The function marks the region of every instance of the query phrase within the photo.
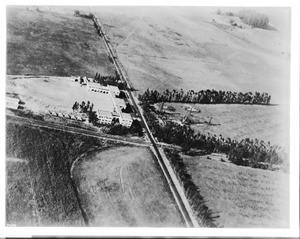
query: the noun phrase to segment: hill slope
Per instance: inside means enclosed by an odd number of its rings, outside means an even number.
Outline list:
[[[209,88],[237,91],[268,91],[273,97],[273,103],[281,103],[285,101],[289,92],[289,76],[290,34],[289,21],[290,13],[288,9],[280,9],[262,8],[257,11],[266,12],[270,19],[270,23],[275,30],[252,29],[251,27],[240,22],[239,18],[222,15],[216,15],[216,8],[192,7],[100,7],[93,10],[102,22],[107,33],[114,46],[116,46],[118,56],[126,69],[134,86],[139,90],[143,91],[148,88],[162,90],[169,88],[199,90]],[[230,18],[242,25],[243,29],[229,25]],[[240,9],[230,9],[237,13]]]
[[[94,76],[96,72],[101,72],[102,75],[109,75],[114,74],[114,68],[108,59],[108,55],[104,45],[100,40],[96,33],[93,23],[90,19],[75,17],[72,9],[60,8],[52,8],[40,11],[30,10],[24,7],[10,7],[7,8],[7,75],[14,75],[32,74],[41,75],[70,76],[72,75]]]

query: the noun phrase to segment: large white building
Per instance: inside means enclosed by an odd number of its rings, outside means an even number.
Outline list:
[[[99,110],[97,111],[97,115],[99,123],[104,124],[111,124],[114,118],[113,113],[109,111]]]
[[[98,93],[101,98],[101,102],[94,102],[97,116],[100,124],[111,124],[113,121],[113,119],[118,119],[119,123],[127,127],[130,127],[133,121],[131,115],[121,111],[126,108],[126,104],[124,100],[116,97],[120,95],[120,90],[115,86],[107,85],[109,86],[103,86],[98,83],[87,82],[87,90],[92,92],[90,94]]]
[[[120,95],[120,91],[118,87],[117,86],[107,85],[108,88],[110,92],[114,93],[115,96],[119,96]]]
[[[122,120],[121,118],[120,124],[121,124],[127,127],[131,127],[133,120],[130,114],[126,113],[122,113],[121,116]]]

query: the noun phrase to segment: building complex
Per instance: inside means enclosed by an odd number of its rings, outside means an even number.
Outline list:
[[[86,86],[88,91],[92,94],[99,94],[100,102],[95,102],[95,107],[97,116],[100,123],[105,124],[111,124],[115,120],[119,122],[122,126],[130,127],[133,121],[131,114],[125,113],[121,110],[126,108],[126,104],[124,100],[120,98],[116,98],[120,95],[120,91],[118,87],[110,85],[104,86],[98,83],[91,82],[87,82]]]

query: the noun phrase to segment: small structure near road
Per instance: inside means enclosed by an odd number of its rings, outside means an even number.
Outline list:
[[[7,108],[18,109],[20,102],[20,100],[16,98],[8,97],[6,97],[6,106]]]

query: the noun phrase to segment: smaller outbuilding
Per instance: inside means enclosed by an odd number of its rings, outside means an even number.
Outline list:
[[[6,106],[7,108],[18,109],[20,101],[19,99],[10,97],[6,97]]]

